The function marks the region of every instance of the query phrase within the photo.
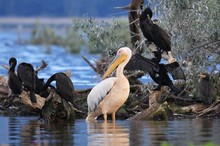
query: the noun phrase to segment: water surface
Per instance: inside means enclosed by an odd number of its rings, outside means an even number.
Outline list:
[[[131,121],[127,120],[121,121],[117,121],[113,123],[109,120],[106,124],[102,121],[90,122],[86,122],[84,119],[62,124],[48,124],[37,120],[37,117],[0,117],[0,145],[59,145],[59,146],[63,145],[67,146],[76,145],[84,145],[95,146],[100,145],[104,146],[127,145],[148,145],[150,146],[161,145],[161,143],[166,142],[175,146],[185,146],[191,144],[199,145],[204,144],[210,142],[220,145],[220,119],[209,120],[211,119],[191,119],[168,121]]]

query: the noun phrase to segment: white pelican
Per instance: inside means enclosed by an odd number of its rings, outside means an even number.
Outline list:
[[[123,71],[125,66],[131,58],[132,52],[128,47],[121,47],[117,52],[117,54],[115,58],[108,68],[102,79],[104,79],[99,83],[95,86],[93,88],[89,94],[87,98],[88,108],[88,115],[86,119],[87,120],[95,120],[99,115],[103,114],[104,116],[104,121],[107,121],[107,114],[112,114],[112,120],[115,121],[115,112],[124,104],[127,99],[129,95],[130,90],[130,86],[128,81],[126,77],[124,76]],[[112,77],[105,79],[116,67],[117,67],[116,73],[116,77]]]

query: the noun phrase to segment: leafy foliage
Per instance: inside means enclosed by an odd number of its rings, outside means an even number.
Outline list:
[[[31,34],[30,43],[34,44],[38,44],[42,45],[42,44],[50,48],[51,45],[58,45],[66,48],[69,52],[74,53],[79,53],[81,48],[81,46],[83,43],[83,41],[81,40],[76,39],[80,35],[76,32],[72,31],[72,29],[70,28],[64,28],[63,33],[62,35],[61,31],[57,28],[51,27],[42,25],[37,23],[33,29]],[[60,31],[59,33],[56,31],[57,29]]]
[[[88,17],[84,19],[79,19],[75,21],[74,20],[73,29],[78,31],[82,31],[82,39],[86,40],[88,45],[87,44],[90,53],[97,53],[109,52],[113,51],[121,46],[130,45],[130,39],[129,28],[125,20],[114,20],[110,21],[106,20],[107,21],[89,18]]]

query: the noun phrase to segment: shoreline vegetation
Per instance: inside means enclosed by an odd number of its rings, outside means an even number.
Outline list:
[[[24,18],[14,17],[4,18],[0,17],[0,30],[4,30],[13,29],[17,32],[18,36],[18,44],[26,44],[43,45],[50,50],[50,45],[56,45],[60,46],[65,49],[71,53],[80,53],[81,47],[88,48],[86,52],[89,53],[106,53],[105,50],[111,47],[117,48],[121,45],[129,44],[130,39],[129,34],[129,27],[127,18],[123,17],[115,18],[90,18],[85,16],[81,18],[73,17],[75,18]],[[27,33],[30,34],[30,39],[23,38],[23,33]],[[119,43],[118,40],[120,36],[120,41]],[[101,42],[98,41],[101,40]]]
[[[186,76],[186,81],[182,82],[178,81],[174,83],[185,93],[177,96],[172,95],[166,87],[159,91],[151,92],[147,90],[151,85],[139,82],[138,78],[144,75],[144,73],[138,72],[130,73],[126,74],[131,84],[131,92],[127,101],[118,111],[116,115],[120,119],[147,120],[162,120],[176,118],[195,118],[199,117],[214,118],[219,118],[220,106],[220,73],[219,69],[220,51],[219,19],[216,5],[217,1],[213,0],[202,12],[205,3],[198,3],[194,1],[182,4],[174,2],[168,9],[166,0],[161,3],[161,11],[165,11],[162,15],[158,25],[162,26],[172,35],[172,51],[174,56],[182,67]],[[87,53],[102,53],[103,55],[95,65],[90,65],[98,74],[102,75],[115,52],[121,46],[127,46],[131,48],[133,52],[137,52],[148,58],[153,57],[150,53],[149,48],[144,42],[144,38],[138,28],[132,29],[131,25],[139,26],[135,22],[129,20],[137,20],[138,15],[131,15],[137,12],[130,9],[129,16],[134,16],[134,18],[128,20],[123,18],[121,19],[99,19],[86,17],[78,19],[73,18],[72,23],[67,26],[62,26],[58,31],[53,28],[60,27],[60,25],[45,25],[38,21],[32,25],[30,40],[22,40],[22,31],[26,28],[18,25],[18,33],[19,39],[18,43],[24,44],[29,43],[37,45],[44,45],[49,48],[50,45],[58,45],[62,46],[72,53],[79,53],[82,46],[88,48]],[[208,72],[210,76],[210,82],[213,92],[209,96],[201,97],[198,90],[199,74],[204,72]],[[87,111],[86,98],[90,89],[86,89],[83,91],[76,91],[79,100],[76,100],[77,105],[81,105],[80,110]],[[76,112],[76,118],[85,118],[87,112],[79,113]],[[199,91],[208,88],[206,83]],[[194,12],[186,7],[194,7]],[[211,21],[213,23],[207,23],[207,19]],[[206,103],[210,98],[212,102]],[[3,101],[8,98],[5,95]],[[7,106],[2,108],[7,110],[8,103]],[[44,21],[48,23],[50,21]],[[134,40],[137,35],[138,37]]]

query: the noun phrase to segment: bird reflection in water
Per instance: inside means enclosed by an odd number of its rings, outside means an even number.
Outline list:
[[[110,123],[106,122],[90,121],[87,121],[88,142],[88,145],[91,146],[95,146],[99,145],[106,146],[113,146],[117,145],[118,146],[122,145],[124,146],[129,145],[129,129],[126,128],[121,125],[118,125],[118,124],[114,122]]]
[[[73,127],[74,124],[70,123],[61,124],[60,123],[58,127],[57,124],[53,124],[43,123],[41,121],[35,120],[31,120],[25,125],[21,127],[20,140],[21,138],[21,145],[42,145],[46,146],[49,145],[70,146],[74,145],[74,137],[72,133]]]
[[[131,122],[130,123],[130,145],[142,145],[155,146],[159,146],[163,144],[161,143],[168,141],[167,135],[166,132],[167,125],[167,121],[133,121]]]

